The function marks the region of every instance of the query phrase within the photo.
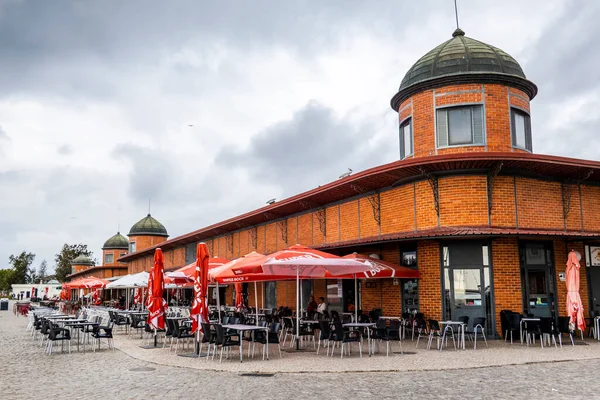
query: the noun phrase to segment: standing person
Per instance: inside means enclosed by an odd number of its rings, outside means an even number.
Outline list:
[[[307,313],[309,316],[309,318],[312,314],[313,313],[317,311],[318,305],[314,298],[314,296],[310,296],[309,298],[309,302],[307,306]]]
[[[317,311],[322,314],[328,309],[327,303],[325,301],[324,297],[319,297],[319,303],[317,307]]]

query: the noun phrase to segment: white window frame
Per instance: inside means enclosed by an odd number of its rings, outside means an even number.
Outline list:
[[[527,111],[517,107],[511,107],[510,110],[511,143],[512,147],[518,149],[530,152],[533,152],[532,146],[532,142],[531,121],[530,115]],[[516,125],[515,114],[522,114],[525,118],[525,147],[521,146],[517,144]]]
[[[399,128],[400,144],[400,158],[401,160],[405,159],[414,155],[414,137],[412,121],[412,116],[402,121]],[[406,152],[405,145],[404,129],[407,125],[409,128],[411,151],[408,153]]]
[[[477,146],[486,146],[487,142],[487,133],[485,119],[486,114],[485,105],[482,103],[459,103],[461,104],[443,105],[445,106],[436,107],[435,114],[435,132],[436,148],[438,149]],[[470,108],[472,111],[475,107],[479,109],[481,113],[481,134],[482,138],[481,142],[475,142],[475,136],[474,117],[471,118],[471,131],[472,139],[471,143],[461,144],[450,144],[450,135],[448,123],[448,111],[454,109],[458,109],[461,108]],[[446,111],[445,118],[446,144],[440,144],[440,136],[441,122],[439,116],[439,111]]]

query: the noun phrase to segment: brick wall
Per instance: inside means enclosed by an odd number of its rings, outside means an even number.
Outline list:
[[[563,208],[561,186],[558,182],[545,181],[523,178],[516,178],[516,185],[518,212],[518,224],[520,228],[524,228],[563,229],[564,225]]]
[[[510,124],[510,107],[513,106],[521,108],[529,112],[529,100],[525,92],[497,84],[464,84],[460,85],[451,85],[441,88],[423,91],[413,96],[402,103],[398,109],[400,121],[412,116],[414,148],[414,157],[421,157],[440,154],[489,151],[496,152],[502,151],[507,152],[522,152],[523,150],[513,149]],[[483,104],[485,112],[486,146],[461,146],[437,149],[435,139],[435,123],[434,108],[465,104]]]
[[[488,225],[487,179],[483,176],[456,176],[439,179],[440,216],[440,222],[442,226]]]
[[[521,279],[519,253],[518,242],[516,238],[501,238],[492,240],[492,249],[491,247],[495,304],[496,331],[501,332],[500,317],[500,310],[510,310],[518,312],[522,312],[523,308],[521,286]]]
[[[420,311],[424,313],[426,318],[437,319],[441,319],[442,315],[441,281],[440,278],[440,249],[438,241],[418,241],[417,254],[418,266],[421,276],[419,283]]]

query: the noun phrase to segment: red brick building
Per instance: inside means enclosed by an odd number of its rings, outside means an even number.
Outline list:
[[[182,266],[193,261],[195,245],[201,240],[207,243],[212,255],[232,259],[254,251],[267,254],[298,243],[344,255],[355,251],[419,269],[422,278],[418,281],[385,280],[361,281],[359,293],[354,293],[353,283],[327,280],[304,283],[303,293],[326,297],[332,307],[344,308],[348,302],[357,299],[359,309],[381,308],[386,316],[417,310],[434,319],[454,319],[461,315],[486,317],[489,331],[500,326],[499,312],[505,308],[545,317],[565,314],[565,284],[561,280],[570,248],[582,253],[581,294],[586,310],[600,310],[600,304],[588,299],[600,298],[600,177],[600,162],[533,154],[529,103],[537,94],[537,86],[527,79],[519,64],[504,51],[465,36],[461,30],[454,31],[452,38],[427,53],[408,71],[390,105],[399,115],[400,160],[363,171],[273,204],[166,241],[166,229],[160,243],[146,242],[119,260],[127,264],[130,273],[151,269],[154,248],[161,246],[165,254],[167,268]],[[259,291],[259,306],[295,305],[295,282],[266,283]],[[225,298],[231,304],[231,292]],[[253,293],[248,298],[253,306]]]

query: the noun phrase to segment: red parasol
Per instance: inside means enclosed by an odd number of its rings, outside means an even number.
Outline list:
[[[30,298],[31,297],[36,297],[35,294],[35,287],[32,287],[31,294]]]
[[[165,274],[171,278],[188,278],[193,281],[195,279],[196,261],[188,265],[180,268],[170,273]],[[208,268],[210,270],[221,266],[229,262],[229,260],[224,258],[218,257],[214,257],[209,259]]]
[[[193,319],[192,332],[197,332],[198,335],[201,330],[201,323],[208,323],[209,319],[208,312],[208,303],[207,299],[208,283],[209,255],[208,249],[205,243],[199,243],[197,246],[197,252],[195,273],[194,286],[194,298],[190,315]]]
[[[151,272],[149,280],[149,287],[150,291],[149,295],[148,318],[147,322],[155,331],[155,337],[156,335],[156,330],[165,330],[165,309],[167,305],[165,300],[163,298],[163,293],[164,287],[163,283],[164,257],[161,249],[157,248],[155,251],[154,260],[154,266]],[[150,279],[152,279],[152,284],[150,287]]]
[[[583,305],[579,294],[580,286],[580,266],[577,254],[575,251],[571,250],[568,256],[568,260],[566,266],[566,278],[567,296],[566,305],[567,313],[570,318],[570,324],[575,328],[576,327],[582,331],[585,329],[585,322],[583,312]]]
[[[82,278],[66,283],[63,285],[71,289],[96,289],[105,288],[109,281],[102,279],[94,277],[85,277],[87,278]]]
[[[289,276],[279,276],[267,275],[262,273],[262,264],[267,261],[269,257],[256,252],[252,252],[244,256],[224,264],[209,271],[209,279],[220,284],[225,284],[239,282],[255,282],[266,281],[287,280],[292,278]]]
[[[145,306],[147,309],[150,305],[151,299],[151,293],[153,282],[153,270],[151,270],[148,277],[148,285],[145,290]]]
[[[141,292],[140,288],[135,288],[134,293],[134,304],[136,305],[141,304],[142,301],[141,296]]]

